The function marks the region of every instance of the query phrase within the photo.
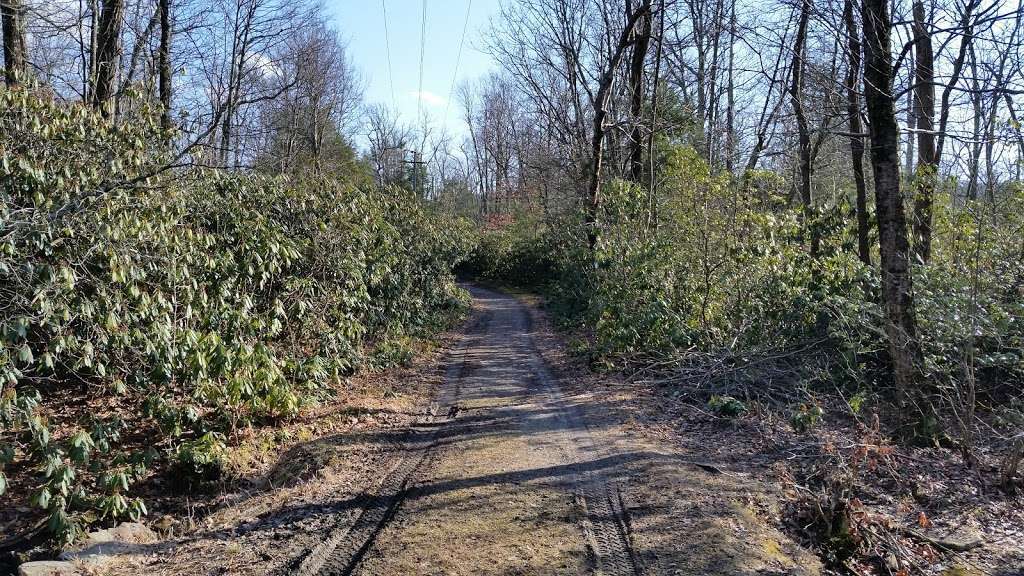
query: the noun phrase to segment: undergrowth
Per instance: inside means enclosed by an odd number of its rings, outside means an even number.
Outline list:
[[[47,514],[49,531],[61,542],[72,541],[89,522],[140,517],[147,507],[131,488],[159,462],[171,462],[179,473],[199,481],[216,477],[232,433],[242,427],[287,419],[328,391],[330,385],[368,363],[378,366],[407,359],[410,339],[436,331],[466,303],[467,295],[455,285],[452,268],[469,251],[471,232],[463,222],[438,212],[403,189],[377,190],[356,174],[286,177],[195,168],[167,169],[174,161],[166,144],[176,136],[161,129],[159,114],[143,101],[132,104],[133,114],[113,124],[85,106],[59,103],[24,89],[0,91],[0,374],[0,491],[5,506],[29,506]]]
[[[598,368],[622,371],[631,380],[669,387],[721,418],[741,417],[753,403],[783,414],[796,434],[811,434],[831,418],[845,416],[824,410],[821,397],[842,398],[849,414],[862,419],[879,414],[864,453],[825,452],[817,471],[804,478],[812,490],[802,508],[815,513],[806,522],[831,559],[842,563],[866,541],[854,520],[864,515],[856,498],[859,471],[876,466],[891,454],[890,442],[900,442],[900,421],[911,408],[901,405],[890,372],[877,266],[863,264],[857,256],[849,189],[805,217],[789,200],[790,189],[778,174],[753,170],[740,180],[715,171],[692,148],[681,146],[664,150],[653,219],[651,197],[644,186],[617,180],[604,186],[595,249],[589,252],[583,215],[571,211],[558,215],[514,214],[512,226],[485,227],[467,271],[487,280],[542,291],[556,319],[582,337],[573,348]],[[919,337],[924,354],[924,374],[941,418],[930,441],[959,449],[967,463],[982,469],[973,456],[979,438],[985,437],[991,483],[1008,491],[1017,487],[1023,430],[1015,420],[1024,382],[1024,299],[1024,269],[1019,232],[1024,222],[1024,188],[1010,186],[1000,192],[1000,202],[986,204],[948,197],[957,189],[949,182],[935,215],[935,244],[931,261],[914,267]],[[817,254],[810,255],[806,240],[812,229],[821,242]]]

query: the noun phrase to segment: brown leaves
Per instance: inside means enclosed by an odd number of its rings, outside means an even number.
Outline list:
[[[927,516],[924,511],[919,511],[917,519],[917,524],[922,528],[926,529],[932,527],[932,522]]]

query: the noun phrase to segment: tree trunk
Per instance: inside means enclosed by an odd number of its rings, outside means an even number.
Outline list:
[[[772,74],[757,126],[755,142],[744,169],[741,187],[746,188],[750,172],[756,168],[761,154],[766,146],[770,128],[773,124],[777,112],[785,100],[785,89],[782,96],[777,99],[775,104],[771,105],[773,100],[775,87],[777,83],[781,84],[788,75],[788,71],[784,71],[782,64],[784,51],[780,50],[776,56],[774,64],[771,68]],[[786,41],[792,20],[796,13],[794,8],[794,16],[789,17],[782,39],[782,45]]]
[[[915,170],[916,159],[915,146],[916,134],[915,130],[916,126],[916,117],[915,96],[912,86],[907,92],[906,97],[908,134],[907,135],[906,152],[904,160],[905,172],[908,178],[912,178]],[[912,58],[908,58],[908,66],[914,66]]]
[[[794,40],[791,74],[790,94],[798,129],[799,174],[797,189],[802,205],[802,217],[804,233],[810,235],[810,251],[813,257],[818,251],[818,234],[814,231],[811,221],[813,199],[811,186],[812,166],[810,130],[803,104],[804,70],[804,61],[807,31],[811,8],[811,0],[802,0],[800,16],[796,36]]]
[[[128,67],[124,74],[123,83],[128,84],[135,82],[136,70],[138,69],[144,50],[149,48],[150,38],[160,20],[159,4],[154,11],[152,17],[148,20],[146,28],[135,39],[131,55],[128,59]],[[147,82],[146,87],[150,92],[155,84],[150,76]]]
[[[25,22],[25,8],[21,0],[0,0],[0,16],[2,20],[4,62],[6,82],[8,86],[15,86],[25,79],[27,75],[27,52]]]
[[[950,111],[951,107],[950,102],[952,92],[958,83],[969,51],[973,41],[973,10],[979,0],[967,0],[965,5],[960,24],[961,35],[959,52],[954,60],[949,81],[945,86],[942,93],[940,105],[935,156],[936,165],[941,163]]]
[[[1012,96],[1009,94],[1004,94],[1004,99],[1008,109],[1008,113],[1012,122],[1011,125],[1012,126],[1016,137],[1018,150],[1018,160],[1014,169],[1014,180],[1021,180],[1021,171],[1024,166],[1024,134],[1021,129],[1021,121],[1017,117]]]
[[[707,155],[709,162],[713,169],[717,169],[721,164],[719,157],[721,150],[719,143],[720,138],[719,129],[719,112],[721,93],[719,76],[720,68],[721,16],[722,0],[715,0],[709,28],[711,33],[711,51],[710,68],[708,72],[708,82],[707,129],[706,133],[707,145]]]
[[[915,98],[914,105],[917,134],[918,162],[915,176],[914,215],[913,225],[914,239],[914,256],[921,262],[928,262],[931,249],[933,198],[937,171],[936,144],[934,129],[935,109],[934,76],[934,58],[931,37],[923,0],[916,0],[913,5],[913,29],[916,58],[914,94]]]
[[[892,24],[887,0],[864,0],[862,11],[865,58],[864,93],[870,126],[872,167],[875,185],[875,201],[880,240],[882,295],[886,318],[885,324],[896,387],[905,399],[918,392],[921,381],[921,354],[916,332],[916,322],[906,223],[903,200],[900,188],[899,131],[895,113],[895,102],[892,92],[893,73],[890,37]]]
[[[237,151],[232,149],[235,145],[233,128],[245,74],[245,68],[250,48],[250,40],[256,8],[255,4],[246,5],[238,4],[234,15],[232,47],[230,58],[230,66],[226,98],[223,103],[223,118],[221,124],[221,148],[220,152],[222,165],[226,167],[235,163],[238,159]]]
[[[647,191],[649,204],[648,223],[652,230],[656,230],[658,223],[657,188],[657,174],[655,164],[655,138],[658,128],[658,117],[659,89],[665,29],[665,0],[660,0],[658,10],[659,26],[655,56],[654,74],[652,85],[651,110],[651,123],[648,135],[649,182]]]
[[[87,4],[89,12],[89,24],[88,65],[86,81],[86,89],[84,95],[84,101],[92,103],[94,99],[97,73],[97,44],[99,21],[99,7],[98,0],[87,0]]]
[[[862,49],[858,34],[853,8],[853,0],[844,0],[844,17],[848,39],[849,59],[846,78],[847,100],[847,111],[849,118],[851,160],[856,191],[856,207],[858,250],[860,260],[866,265],[871,266],[870,252],[869,221],[867,210],[866,187],[864,172],[864,143],[858,88],[860,74]]]
[[[124,0],[103,0],[99,23],[97,42],[96,78],[93,96],[93,106],[99,109],[104,116],[111,117],[115,109],[113,99],[116,89],[116,84],[120,58],[120,38],[124,12]]]
[[[725,161],[726,169],[731,176],[734,172],[735,166],[736,139],[735,122],[736,105],[735,98],[735,53],[736,31],[736,2],[731,2],[727,75],[727,96]]]
[[[993,96],[986,121],[985,136],[984,140],[986,173],[985,184],[985,189],[987,198],[991,203],[995,204],[996,169],[995,168],[994,149],[996,138],[996,129],[998,109],[1000,100],[997,96]],[[1003,79],[997,78],[998,85],[1001,85]]]
[[[982,119],[984,115],[983,99],[975,50],[971,46],[968,51],[971,70],[971,92],[970,97],[973,109],[972,122],[971,152],[968,158],[968,181],[966,195],[969,200],[977,200],[978,194],[978,183],[980,171],[980,160],[982,149]]]
[[[693,39],[697,54],[697,68],[695,72],[694,82],[696,86],[697,107],[697,117],[701,123],[702,132],[700,137],[704,139],[703,150],[706,158],[710,160],[708,145],[707,102],[708,101],[706,76],[707,64],[707,55],[704,37],[704,26],[703,5],[702,0],[690,2],[690,13],[693,30]]]
[[[615,75],[634,29],[639,20],[651,11],[651,0],[644,0],[638,9],[627,16],[627,21],[619,38],[615,49],[599,82],[598,90],[593,103],[594,111],[591,143],[590,170],[590,178],[588,186],[588,200],[585,221],[587,232],[588,246],[592,254],[596,247],[598,235],[598,216],[601,205],[601,183],[604,151],[605,125],[608,101],[614,84]]]
[[[171,54],[171,18],[170,14],[171,0],[158,0],[159,4],[160,24],[160,37],[158,50],[159,98],[162,107],[161,116],[161,124],[166,130],[172,127],[171,113],[172,93],[172,82],[170,58]]]
[[[648,13],[642,17],[633,42],[630,67],[631,116],[633,123],[630,135],[630,180],[636,183],[642,182],[643,168],[643,148],[642,121],[644,94],[643,74],[652,31],[652,16]]]

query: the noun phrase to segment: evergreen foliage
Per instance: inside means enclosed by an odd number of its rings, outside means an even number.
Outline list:
[[[466,295],[454,283],[452,268],[469,251],[468,228],[400,189],[376,189],[310,170],[294,177],[236,173],[201,168],[165,169],[174,162],[163,143],[172,138],[145,102],[132,102],[132,116],[113,123],[85,106],[61,104],[20,89],[0,91],[0,391],[0,493],[7,489],[3,467],[31,467],[36,481],[9,496],[49,512],[49,529],[64,542],[72,539],[89,518],[136,518],[147,511],[143,502],[132,496],[131,485],[145,476],[154,459],[172,459],[184,471],[203,478],[213,476],[225,451],[225,437],[240,426],[289,418],[338,379],[355,371],[375,348],[393,350],[374,359],[393,357],[404,341],[436,329],[465,303]],[[73,398],[105,409],[53,413],[46,409],[46,399]],[[133,452],[122,449],[128,436],[148,435],[147,449]]]

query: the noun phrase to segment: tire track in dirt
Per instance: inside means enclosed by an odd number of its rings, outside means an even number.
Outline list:
[[[401,402],[404,426],[355,426],[298,442],[282,454],[268,478],[294,467],[315,472],[311,479],[270,489],[207,517],[193,532],[122,555],[107,573],[126,576],[143,573],[158,575],[354,574],[378,576],[634,576],[638,574],[688,576],[711,574],[816,576],[824,571],[815,556],[779,530],[783,512],[773,488],[739,468],[731,474],[730,460],[701,464],[722,454],[706,445],[704,432],[666,436],[657,394],[637,395],[633,387],[608,388],[606,377],[571,368],[563,346],[540,312],[508,296],[474,288],[474,315],[447,353],[435,355],[428,371],[405,371],[386,387],[417,392]],[[431,408],[414,416],[419,401]],[[424,401],[433,388],[435,402]]]
[[[521,303],[506,295],[473,287],[476,318],[451,356],[443,385],[426,418],[409,431],[403,457],[392,467],[351,525],[337,525],[317,547],[291,565],[289,573],[305,576],[321,575],[433,573],[594,573],[606,576],[634,576],[639,574],[619,487],[605,467],[614,469],[616,462],[591,436],[582,413],[568,402],[557,381],[537,351],[530,333],[529,315]],[[487,539],[474,545],[465,541],[477,538]],[[562,516],[549,510],[572,510]],[[501,561],[519,565],[501,567]]]
[[[458,396],[460,380],[465,368],[465,337],[452,353],[447,365],[444,384],[422,420],[407,432],[404,442],[403,456],[394,464],[376,490],[376,494],[367,497],[353,523],[335,526],[323,542],[285,567],[284,574],[295,574],[299,576],[335,576],[352,574],[380,531],[391,518],[407,494],[410,483],[426,461],[438,434],[438,426],[451,419],[450,410]],[[484,313],[474,320],[466,332],[486,330],[490,315]]]
[[[535,352],[532,361],[532,367],[542,391],[553,405],[558,406],[566,423],[566,427],[579,430],[575,438],[569,456],[578,468],[577,486],[575,492],[576,501],[584,510],[581,520],[582,528],[598,574],[612,576],[632,576],[642,574],[630,540],[628,516],[623,501],[620,485],[612,475],[604,469],[589,467],[584,464],[595,459],[613,463],[617,461],[616,455],[595,441],[591,435],[584,416],[576,407],[568,403],[556,377],[552,374],[540,354]]]

